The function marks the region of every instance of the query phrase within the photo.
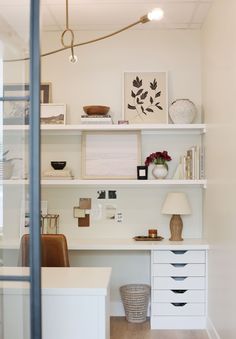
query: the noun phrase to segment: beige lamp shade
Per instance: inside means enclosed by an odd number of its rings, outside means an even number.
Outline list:
[[[182,192],[170,192],[172,193],[168,193],[164,202],[161,212],[162,214],[185,215],[191,214],[191,210],[189,202],[186,194]]]

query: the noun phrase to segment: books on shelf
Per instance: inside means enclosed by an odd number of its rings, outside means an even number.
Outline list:
[[[112,119],[110,115],[103,116],[99,115],[87,116],[89,115],[82,115],[81,118],[81,123],[84,124],[111,124],[113,123]]]
[[[205,177],[205,151],[204,147],[196,146],[192,146],[187,150],[185,155],[181,156],[179,164],[174,175],[174,178],[189,180],[197,180],[204,179]]]
[[[74,178],[72,174],[70,169],[54,170],[48,170],[43,172],[42,180],[43,179],[54,180],[65,180],[72,179]]]

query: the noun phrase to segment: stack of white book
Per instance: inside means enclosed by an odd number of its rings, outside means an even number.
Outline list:
[[[92,115],[90,116],[86,115],[82,115],[81,118],[81,123],[84,124],[112,124],[113,122],[111,116],[109,115],[101,116],[103,115]]]
[[[181,156],[180,161],[173,179],[178,179],[195,180],[204,179],[205,177],[205,151],[204,147],[196,146],[191,146],[187,151],[185,155]]]
[[[43,174],[43,179],[54,180],[52,179],[60,180],[72,179],[74,178],[70,169],[65,169],[59,170],[49,169],[51,170],[44,171]]]

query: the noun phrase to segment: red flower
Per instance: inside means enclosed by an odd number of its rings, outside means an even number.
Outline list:
[[[168,154],[168,152],[166,151],[161,151],[163,152],[158,152],[152,153],[147,157],[145,161],[145,165],[148,166],[152,163],[157,164],[166,164],[167,161],[171,161],[172,159]]]

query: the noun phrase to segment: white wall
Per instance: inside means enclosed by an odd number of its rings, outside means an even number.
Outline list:
[[[116,121],[121,118],[122,108],[122,83],[124,71],[169,71],[169,103],[178,98],[188,98],[194,101],[200,109],[201,103],[201,84],[200,31],[179,31],[175,30],[163,31],[131,30],[117,36],[94,44],[77,48],[75,52],[80,60],[77,64],[68,63],[69,50],[42,60],[42,81],[52,82],[53,102],[64,102],[68,104],[68,123],[78,123],[84,105],[99,104],[109,105]],[[60,32],[45,33],[42,37],[42,52],[48,51],[54,48],[60,48]],[[77,33],[77,39],[82,42],[109,32],[83,32]],[[200,121],[200,114],[195,121]]]
[[[236,277],[235,268],[236,252],[235,239],[236,235],[235,220],[235,197],[236,183],[235,170],[236,162],[235,155],[236,133],[235,98],[236,88],[236,42],[235,38],[236,28],[236,22],[235,18],[236,8],[236,0],[215,0],[203,30],[203,54],[204,58],[203,67],[203,103],[208,131],[206,137],[207,152],[206,157],[208,185],[205,198],[205,228],[207,238],[210,244],[209,263],[209,316],[221,339],[234,339],[236,335],[235,309],[236,291]]]

